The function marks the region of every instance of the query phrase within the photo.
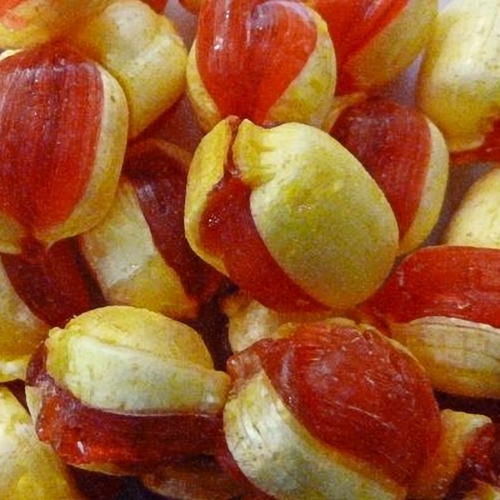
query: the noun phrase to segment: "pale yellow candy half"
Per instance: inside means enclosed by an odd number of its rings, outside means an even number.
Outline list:
[[[143,214],[133,186],[126,179],[122,179],[112,208],[103,222],[80,236],[81,247],[86,259],[94,271],[108,304],[137,306],[160,312],[171,317],[183,318],[194,317],[197,311],[197,302],[187,295],[177,272],[167,264],[155,245],[151,232]]]
[[[485,135],[491,128],[491,121],[497,117],[500,103],[500,87],[498,83],[500,76],[500,5],[497,0],[481,0],[480,9],[477,0],[453,0],[438,15],[433,34],[425,53],[419,77],[418,88],[418,103],[421,108],[443,132],[451,151],[456,152],[471,149],[481,145]]]
[[[162,14],[155,13],[145,2],[137,0],[120,0],[113,3],[100,15],[94,18],[71,37],[71,41],[94,59],[102,64],[120,83],[126,94],[130,110],[130,137],[135,137],[177,101],[185,89],[185,72],[187,60],[187,50],[182,39],[171,22]]]
[[[365,299],[375,291],[385,278],[393,265],[398,246],[398,231],[394,214],[383,193],[359,162],[339,143],[327,134],[313,127],[295,123],[286,124],[267,130],[245,120],[239,127],[233,149],[234,160],[241,172],[243,181],[251,186],[251,211],[258,231],[272,256],[290,278],[316,300],[333,308],[348,308]]]
[[[54,379],[87,405],[108,411],[149,413],[155,412],[197,411],[216,413],[222,408],[230,385],[229,377],[226,373],[214,370],[212,359],[200,335],[188,326],[155,312],[128,306],[108,306],[82,314],[70,321],[64,329],[56,328],[52,329],[46,342],[47,352],[47,370]]]

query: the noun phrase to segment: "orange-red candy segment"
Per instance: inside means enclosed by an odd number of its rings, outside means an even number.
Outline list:
[[[48,247],[56,241],[79,233],[96,223],[109,207],[116,187],[125,149],[128,115],[124,94],[117,82],[92,61],[83,57],[68,44],[52,43],[18,52],[0,61],[0,130],[3,145],[0,158],[0,250],[9,253],[24,253],[26,257],[35,259]]]
[[[422,248],[409,255],[398,265],[380,289],[360,307],[374,315],[392,322],[406,323],[418,318],[430,316],[443,316],[462,319],[490,325],[498,328],[500,324],[500,250],[485,248],[461,246],[441,245]]]
[[[274,310],[283,311],[295,310],[306,311],[315,311],[328,310],[325,306],[316,301],[291,280],[273,258],[258,232],[250,210],[250,201],[251,189],[238,178],[237,174],[233,177],[229,174],[215,187],[209,198],[200,227],[200,233],[202,242],[210,252],[220,256],[231,278],[255,298]]]
[[[262,340],[249,348],[258,355],[263,368],[279,395],[293,413],[313,435],[326,444],[378,467],[399,484],[406,485],[436,446],[440,435],[440,417],[430,384],[421,366],[406,352],[396,347],[374,331],[345,326],[331,326],[326,321],[313,324],[296,326],[290,338],[271,341]],[[237,357],[228,365],[231,371],[238,362]]]
[[[97,285],[94,280],[80,253],[76,241],[69,239],[56,243],[48,250],[43,259],[35,263],[26,261],[21,256],[5,254],[1,256],[2,263],[9,280],[19,296],[35,315],[43,320],[51,326],[62,326],[74,316],[91,309],[104,305],[104,300]]]
[[[375,179],[385,194],[395,213],[401,235],[405,234],[411,225],[420,204],[431,152],[431,138],[428,123],[422,114],[411,108],[386,99],[372,98],[350,107],[343,111],[332,127],[331,135],[344,145],[361,163]]]
[[[92,173],[92,161],[95,154],[103,103],[102,81],[96,66],[84,59],[76,52],[65,46],[43,46],[36,50],[23,52],[2,61],[0,65],[0,92],[2,96],[0,114],[0,130],[3,144],[0,161],[0,209],[31,232],[36,228],[45,228],[65,220],[83,196]],[[86,127],[79,127],[78,134],[69,132],[74,129],[76,121]]]
[[[249,118],[258,123],[263,122],[269,109],[301,71],[315,47],[317,34],[315,25],[305,9],[298,4],[287,0],[251,0],[222,2],[215,0],[209,0],[204,3],[200,12],[197,36],[197,62],[204,85],[216,103],[223,116],[235,115],[241,118]]]

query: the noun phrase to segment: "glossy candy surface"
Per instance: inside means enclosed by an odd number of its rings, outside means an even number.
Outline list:
[[[362,166],[372,168],[390,202],[371,220],[369,211],[381,209],[380,198],[360,206],[352,200],[366,200],[364,180],[330,179],[321,174],[312,183],[299,167],[288,172],[295,182],[280,174],[299,157],[297,144],[312,142],[316,153],[300,160],[314,173],[326,153],[305,129],[295,135],[274,125],[294,118],[283,111],[292,97],[309,88],[292,109],[318,102],[332,106],[333,78],[321,79],[326,67],[334,62],[325,29],[341,31],[345,46],[334,40],[338,66],[338,104],[362,101],[350,91],[372,92],[413,60],[428,35],[437,1],[307,2],[307,8],[289,0],[204,2],[217,8],[200,14],[208,30],[194,42],[207,47],[205,69],[214,84],[202,106],[236,106],[237,114],[256,112],[256,123],[218,128],[212,141],[203,141],[191,167],[195,171],[205,161],[213,166],[191,180],[185,240],[181,219],[184,184],[182,162],[173,161],[169,176],[157,183],[155,153],[143,160],[140,140],[133,144],[116,186],[127,186],[124,193],[110,189],[89,210],[100,217],[76,222],[71,231],[29,235],[11,215],[10,188],[4,189],[7,219],[0,218],[0,241],[22,240],[20,244],[3,248],[0,290],[2,322],[0,348],[20,347],[22,334],[12,314],[34,319],[33,310],[47,321],[63,324],[69,315],[97,305],[86,268],[75,248],[102,223],[114,196],[121,221],[141,219],[141,230],[132,224],[115,231],[132,242],[132,252],[119,237],[105,239],[133,257],[142,251],[146,233],[156,253],[176,269],[184,288],[196,304],[187,322],[202,333],[220,371],[230,353],[225,325],[231,308],[221,312],[219,301],[238,291],[265,302],[241,311],[240,319],[267,339],[231,359],[228,370],[234,377],[227,414],[243,408],[243,416],[226,427],[228,434],[240,425],[246,431],[229,448],[243,451],[223,463],[234,471],[250,456],[237,475],[241,489],[223,491],[215,482],[200,493],[188,464],[200,462],[202,479],[209,470],[199,453],[213,453],[215,435],[221,432],[220,414],[192,412],[200,375],[208,373],[184,360],[158,358],[148,350],[156,333],[128,346],[88,334],[51,335],[45,368],[38,351],[30,364],[28,398],[40,432],[71,463],[112,474],[135,473],[169,461],[152,490],[159,494],[187,500],[230,500],[334,498],[392,500],[489,500],[498,496],[496,417],[454,415],[438,421],[432,389],[445,390],[464,381],[463,367],[441,369],[456,384],[444,387],[431,366],[421,361],[430,380],[421,380],[422,368],[396,341],[419,337],[419,345],[433,354],[468,363],[476,373],[475,390],[461,394],[485,399],[487,414],[494,413],[499,396],[497,363],[500,329],[496,323],[496,255],[489,249],[429,249],[429,261],[417,251],[401,263],[394,260],[404,232],[412,225],[419,199],[431,192],[419,209],[429,215],[424,229],[414,232],[404,251],[413,250],[429,235],[442,202],[436,194],[445,184],[443,169],[425,173],[425,157],[436,163],[436,136],[428,122],[407,109],[404,117],[384,103],[371,114],[362,104],[343,115],[347,141],[363,151]],[[395,339],[382,339],[372,328],[339,335],[335,345],[321,327],[303,343],[290,337],[282,321],[308,321],[328,313],[331,305],[343,308],[337,314],[373,320]],[[156,134],[195,149],[202,134],[185,95],[171,113],[146,130],[120,123],[120,137]],[[92,500],[158,499],[139,485],[141,478],[121,478],[122,492],[113,487],[116,481],[91,473],[89,480],[112,488],[81,487]],[[68,174],[51,183],[57,191],[71,193],[39,220],[47,226],[66,220],[85,188]],[[21,32],[17,7],[34,2],[5,2],[0,17],[27,45],[61,32],[39,11],[42,30],[32,35]],[[107,122],[94,123],[96,131],[132,111],[131,94],[147,99],[154,94],[149,75],[141,70],[131,86],[116,77],[129,102]],[[147,37],[136,35],[141,23],[122,24],[119,16],[113,19],[123,29],[129,50],[114,52],[116,75],[129,73],[126,64]],[[75,6],[75,17],[64,17],[76,33],[117,46],[110,31],[86,31],[92,19],[77,20],[83,6],[102,12],[104,3],[91,1]],[[253,445],[268,436],[256,453],[271,460],[257,473],[290,489],[285,493],[272,488],[256,491],[251,461]],[[495,160],[494,122],[480,150],[454,153],[454,161]],[[176,13],[187,48],[195,37],[196,18],[171,0],[166,13]],[[172,382],[174,405],[188,405],[190,414],[165,413],[150,402],[165,399],[166,379]],[[326,132],[333,117],[313,109],[312,104],[305,115]],[[405,178],[387,176],[384,168],[393,160],[408,167]],[[353,140],[361,115],[374,119],[364,139]],[[103,110],[109,94],[125,103],[124,97],[106,91],[110,78],[96,65],[103,82]],[[413,89],[404,78],[387,92],[399,95],[398,86],[411,101]],[[339,234],[346,235],[342,252],[332,257],[330,243]],[[335,267],[349,271],[327,291]],[[48,324],[40,319],[38,333],[29,338],[43,340]],[[25,197],[50,202],[49,190]],[[175,479],[188,484],[176,491],[164,486]],[[380,286],[379,291],[359,308],[349,309]],[[335,208],[309,217],[310,210],[331,204]],[[187,0],[182,4],[197,12],[203,2]],[[222,383],[216,399],[221,403],[230,384]],[[365,293],[344,300],[360,284]],[[112,259],[114,268],[126,267],[126,259]],[[160,13],[166,2],[146,2]],[[162,86],[169,74],[153,70]],[[199,120],[208,131],[217,121]],[[101,62],[112,55],[104,43]],[[362,264],[356,272],[348,266],[361,258]],[[96,321],[92,329],[101,333],[106,327]],[[311,251],[294,260],[297,248]],[[451,404],[442,394],[438,402],[445,408]],[[269,217],[263,207],[276,201]],[[162,114],[151,99],[154,118]],[[404,131],[409,143],[390,130]],[[184,253],[188,243],[199,256]],[[11,366],[0,356],[2,372]],[[126,138],[117,149],[122,159]],[[316,8],[329,23],[319,22]],[[469,401],[465,405],[468,411],[478,407]],[[280,209],[290,205],[290,218]],[[249,21],[244,28],[231,22]],[[428,342],[437,331],[438,343]],[[41,181],[32,192],[46,188]],[[384,280],[394,263],[394,274]],[[334,290],[342,292],[330,302]],[[332,393],[340,397],[331,405]]]
[[[188,91],[194,108],[203,127],[208,130],[225,117],[234,115],[242,119],[247,118],[260,125],[272,125],[289,121],[297,121],[322,126],[327,120],[332,103],[335,86],[335,58],[332,43],[323,20],[311,9],[302,3],[288,0],[252,0],[221,2],[210,0],[203,3],[199,16],[195,40],[188,64]]]
[[[226,275],[232,267],[241,274],[237,285],[258,294],[259,301],[291,310],[311,310],[315,303],[303,301],[304,292],[325,308],[348,308],[365,299],[384,279],[395,258],[398,233],[394,214],[381,190],[357,160],[335,140],[317,128],[297,123],[284,124],[270,129],[258,126],[247,120],[240,122],[230,118],[220,122],[203,140],[193,159],[188,176],[185,219],[186,235],[192,247],[204,259]],[[267,251],[287,278],[281,282],[279,293],[288,294],[289,300],[275,295],[276,285],[269,274]],[[238,217],[246,217],[245,227],[256,227],[258,238],[254,232],[243,234],[241,223],[234,223],[237,235],[231,226]],[[221,202],[225,198],[240,208],[231,212]],[[231,241],[248,237],[247,245],[233,245]],[[214,252],[207,245],[217,241],[219,246]],[[259,259],[251,245],[257,245]],[[279,276],[273,268],[272,276]],[[288,279],[296,285],[291,288]],[[267,267],[261,267],[261,259]],[[297,287],[303,291],[297,295]],[[257,286],[259,281],[265,286]]]
[[[258,123],[262,123],[269,109],[298,75],[314,49],[317,35],[313,21],[305,9],[287,2],[254,0],[245,2],[205,2],[200,14],[197,41],[197,57],[200,73],[208,91],[215,101],[222,115],[235,115],[241,118],[250,118]],[[226,86],[228,81],[234,82],[230,87]]]
[[[410,255],[397,266],[387,281],[366,303],[367,309],[382,317],[394,322],[408,322],[414,319],[426,316],[444,316],[458,318],[500,327],[500,282],[498,278],[500,270],[500,250],[475,247],[443,245],[423,248]]]
[[[234,388],[225,409],[224,418],[225,434],[229,451],[245,475],[263,491],[279,498],[305,498],[305,492],[316,487],[325,494],[325,485],[317,482],[329,470],[344,498],[348,491],[357,492],[355,481],[362,483],[368,494],[378,491],[382,498],[398,498],[411,481],[414,474],[435,449],[441,432],[439,413],[430,384],[422,368],[407,352],[372,329],[334,320],[303,325],[289,325],[285,338],[259,341],[229,360],[228,369],[234,381]],[[304,457],[317,461],[318,476],[314,473],[307,486],[302,475],[307,475],[310,465],[300,464]],[[262,403],[260,399],[265,393],[269,399],[269,413],[259,419],[257,410]],[[287,476],[293,476],[297,491],[288,492]],[[288,443],[288,439],[303,440],[303,456],[300,444]],[[300,434],[296,427],[295,418],[306,434]],[[278,463],[283,463],[283,474],[276,469]],[[348,470],[354,471],[359,477],[353,480]],[[240,441],[247,431],[247,442]],[[256,398],[254,409],[251,394]],[[278,459],[273,459],[275,448]],[[339,451],[343,459],[336,458]],[[255,433],[248,431],[255,426]]]
[[[101,218],[109,206],[117,183],[126,142],[127,110],[121,88],[92,61],[83,57],[70,46],[62,44],[48,44],[6,57],[0,63],[0,129],[3,140],[0,171],[0,250],[9,253],[24,253],[26,257],[36,259],[43,249],[59,240],[82,232]],[[87,124],[82,130],[81,122]]]
[[[444,139],[439,131],[422,113],[410,106],[405,106],[391,100],[375,97],[346,107],[335,121],[330,134],[345,146],[360,162],[372,176],[385,194],[397,218],[400,237],[400,253],[406,253],[419,245],[428,237],[438,220],[444,202],[448,178],[448,152]]]

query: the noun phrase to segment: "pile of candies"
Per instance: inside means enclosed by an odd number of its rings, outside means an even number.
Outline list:
[[[0,462],[0,498],[11,500],[155,499],[206,500],[500,500],[500,170],[500,2],[496,0],[178,0],[29,0],[4,0],[0,2]]]

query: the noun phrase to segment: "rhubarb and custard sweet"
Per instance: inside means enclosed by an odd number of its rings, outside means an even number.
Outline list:
[[[435,125],[416,109],[385,98],[370,98],[344,108],[335,121],[330,133],[356,157],[380,186],[393,209],[398,222],[400,244],[399,253],[407,253],[423,243],[436,225],[442,210],[448,183],[449,160],[447,146],[441,133]]]
[[[83,495],[79,493],[68,469],[52,450],[39,441],[29,414],[22,405],[6,387],[0,387],[0,497],[7,500],[53,500],[57,499],[72,500],[84,500]]]
[[[231,358],[227,368],[234,384],[224,410],[224,441],[219,450],[220,462],[238,477],[243,476],[248,483],[265,495],[261,498],[286,499],[330,498],[347,499],[366,498],[382,500],[404,498],[415,475],[437,448],[441,433],[440,413],[429,381],[422,367],[404,348],[372,328],[338,319],[316,323],[288,325],[286,338],[262,340]]]
[[[129,128],[129,136],[133,138],[140,134],[166,110],[173,105],[185,90],[185,72],[187,60],[187,49],[173,24],[166,16],[156,12],[142,1],[136,0],[120,0],[114,2],[101,13],[75,31],[68,37],[70,42],[104,67],[114,76],[123,88],[127,98],[130,113]]]
[[[438,0],[383,0],[375,2],[371,0],[352,1],[338,0],[302,0],[320,14],[326,22],[335,47],[338,70],[337,93],[344,94],[361,91],[371,93],[392,80],[406,69],[426,46],[433,29],[433,23],[438,12]]]
[[[315,11],[300,2],[285,0],[233,0],[226,2],[207,0],[201,6],[195,39],[189,54],[187,69],[188,95],[202,127],[208,131],[222,119],[232,115],[247,119],[264,126],[287,122],[300,122],[328,129],[336,82],[335,52],[325,23]]]
[[[392,267],[398,248],[398,230],[394,213],[380,188],[354,156],[328,134],[314,127],[297,123],[284,124],[270,129],[260,127],[247,120],[241,121],[229,118],[220,122],[201,142],[195,153],[188,175],[185,218],[186,236],[196,253],[217,269],[228,276],[244,291],[267,307],[282,311],[316,311],[348,308],[366,299],[380,286]]]
[[[92,229],[81,234],[79,238],[80,247],[99,284],[108,304],[118,304],[142,307],[163,313],[172,318],[192,318],[197,316],[201,304],[209,300],[220,284],[222,276],[193,252],[185,237],[184,228],[184,208],[188,166],[191,158],[187,152],[160,139],[147,139],[131,145],[127,153],[117,193],[110,211],[102,222]]]
[[[396,267],[380,289],[360,307],[376,320],[381,320],[391,337],[405,345],[424,366],[435,388],[440,391],[469,397],[500,398],[500,291],[498,276],[500,269],[500,249],[466,246],[438,245],[422,248],[410,254]]]
[[[443,132],[451,152],[454,163],[497,162],[500,157],[498,141],[498,127],[500,95],[500,64],[497,57],[500,47],[500,6],[496,0],[484,0],[479,8],[475,0],[453,0],[439,13],[433,35],[425,54],[420,72],[418,86],[418,102],[421,108]]]
[[[230,383],[228,374],[214,369],[212,359],[199,334],[190,327],[152,311],[125,306],[108,306],[85,313],[73,319],[63,328],[54,328],[32,358],[27,373],[27,400],[39,438],[53,448],[63,461],[72,465],[113,474],[138,473],[185,458],[214,452],[216,438],[221,428],[221,412],[225,403]]]
[[[98,223],[110,207],[118,183],[127,141],[128,119],[128,107],[122,88],[110,74],[97,64],[66,44],[54,43],[20,51],[0,60],[0,134],[2,141],[0,152],[0,251],[6,253],[23,254],[28,258],[36,259],[55,242],[80,233]]]

